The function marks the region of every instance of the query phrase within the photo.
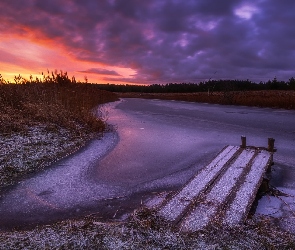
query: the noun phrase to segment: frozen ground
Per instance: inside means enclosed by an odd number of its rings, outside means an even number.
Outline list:
[[[18,176],[38,170],[43,169],[51,163],[80,148],[85,142],[85,138],[81,138],[77,135],[75,135],[68,130],[60,127],[52,128],[52,124],[41,125],[40,123],[27,128],[27,130],[15,132],[10,134],[0,134],[0,187],[2,187],[13,184],[16,180],[12,177],[17,174]]]
[[[240,145],[240,135],[247,136],[248,144],[258,146],[266,146],[268,137],[275,138],[278,151],[275,155],[275,163],[272,183],[278,188],[293,193],[295,187],[291,173],[295,178],[295,169],[293,163],[295,159],[295,112],[291,111],[201,104],[180,102],[136,99],[126,99],[118,103],[107,106],[104,111],[108,113],[110,123],[116,127],[117,133],[107,133],[103,140],[92,141],[88,146],[82,149],[76,154],[56,163],[51,169],[23,181],[6,192],[0,201],[1,225],[5,226],[40,222],[44,223],[61,218],[69,218],[91,213],[96,213],[104,218],[113,219],[123,215],[127,208],[127,204],[134,202],[133,207],[139,206],[146,197],[152,192],[169,191],[178,188],[191,178],[195,173],[209,162],[226,145]],[[276,206],[282,210],[284,218],[290,218],[290,207],[294,201],[292,197],[288,197],[287,205],[276,201]],[[263,213],[271,206],[264,200],[259,203],[258,212]]]

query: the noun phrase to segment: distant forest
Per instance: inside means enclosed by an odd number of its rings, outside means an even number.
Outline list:
[[[205,82],[195,83],[172,83],[164,84],[142,85],[133,85],[99,84],[98,85],[100,89],[107,90],[113,92],[130,92],[153,93],[180,93],[203,92],[238,91],[261,90],[295,90],[295,80],[292,76],[287,82],[283,81],[279,81],[275,78],[266,82],[255,83],[249,80],[209,80]]]

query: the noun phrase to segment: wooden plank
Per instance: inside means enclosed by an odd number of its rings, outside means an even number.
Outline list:
[[[160,209],[159,214],[168,220],[179,226],[181,231],[191,232],[203,229],[211,224],[223,224],[229,226],[235,225],[244,221],[251,207],[263,178],[264,174],[273,161],[273,154],[276,150],[271,147],[272,151],[265,148],[247,147],[245,140],[242,139],[242,147],[228,146],[216,156],[214,160],[203,169],[177,193],[170,199],[163,203]]]
[[[246,178],[244,182],[236,194],[236,196],[226,213],[223,223],[230,226],[243,222],[243,221],[247,215],[250,208],[255,198],[255,197],[263,178],[263,174],[266,172],[267,168],[271,162],[272,155],[269,151],[264,150],[259,152],[252,164],[251,169]]]
[[[217,182],[213,187],[209,193],[205,196],[203,200],[200,200],[196,207],[192,211],[189,215],[185,217],[181,224],[181,231],[194,231],[202,229],[207,226],[209,222],[213,219],[217,212],[219,208],[227,199],[230,195],[237,182],[237,181],[242,174],[245,169],[246,169],[247,165],[255,154],[255,150],[251,149],[245,149],[234,162],[232,162],[230,166],[227,170]]]
[[[159,214],[169,221],[174,221],[178,219],[185,211],[188,206],[193,202],[194,198],[200,195],[200,193],[204,191],[214,180],[222,170],[225,166],[228,161],[236,154],[240,147],[234,146],[228,146],[209,164],[196,175],[188,184],[167,203],[163,206],[159,212]]]

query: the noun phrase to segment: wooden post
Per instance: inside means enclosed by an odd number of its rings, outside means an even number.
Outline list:
[[[276,139],[270,138],[268,138],[268,151],[271,152],[275,152],[274,144],[275,140]]]
[[[273,153],[276,152],[276,148],[275,150],[274,145],[275,139],[271,138],[268,138],[268,151],[272,153],[271,158],[271,162],[269,168],[269,172],[271,171],[270,166],[274,164],[273,157]]]
[[[242,142],[240,147],[242,148],[246,148],[246,137],[245,136],[241,136],[241,142]]]
[[[263,195],[270,190],[269,181],[270,180],[264,177],[260,186],[258,192],[261,196]]]

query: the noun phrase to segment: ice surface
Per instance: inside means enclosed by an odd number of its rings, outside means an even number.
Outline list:
[[[144,205],[149,208],[153,209],[157,209],[165,200],[166,199],[168,194],[170,193],[167,192],[164,192],[157,194],[151,198],[150,198],[144,202]]]
[[[270,216],[275,218],[279,218],[282,217],[283,213],[281,207],[283,204],[282,200],[276,197],[267,195],[267,196],[262,197],[259,201],[259,204],[256,210],[256,214],[259,215],[265,215]]]
[[[32,216],[41,212],[45,213],[49,211],[62,211],[69,208],[81,205],[87,205],[87,203],[113,196],[119,193],[122,194],[122,188],[101,183],[89,182],[88,173],[95,163],[105,154],[115,146],[117,138],[115,133],[106,133],[102,140],[94,140],[85,148],[73,156],[58,162],[56,167],[47,170],[33,178],[23,181],[13,189],[2,196],[0,204],[0,213],[7,218],[20,216],[20,214]]]

